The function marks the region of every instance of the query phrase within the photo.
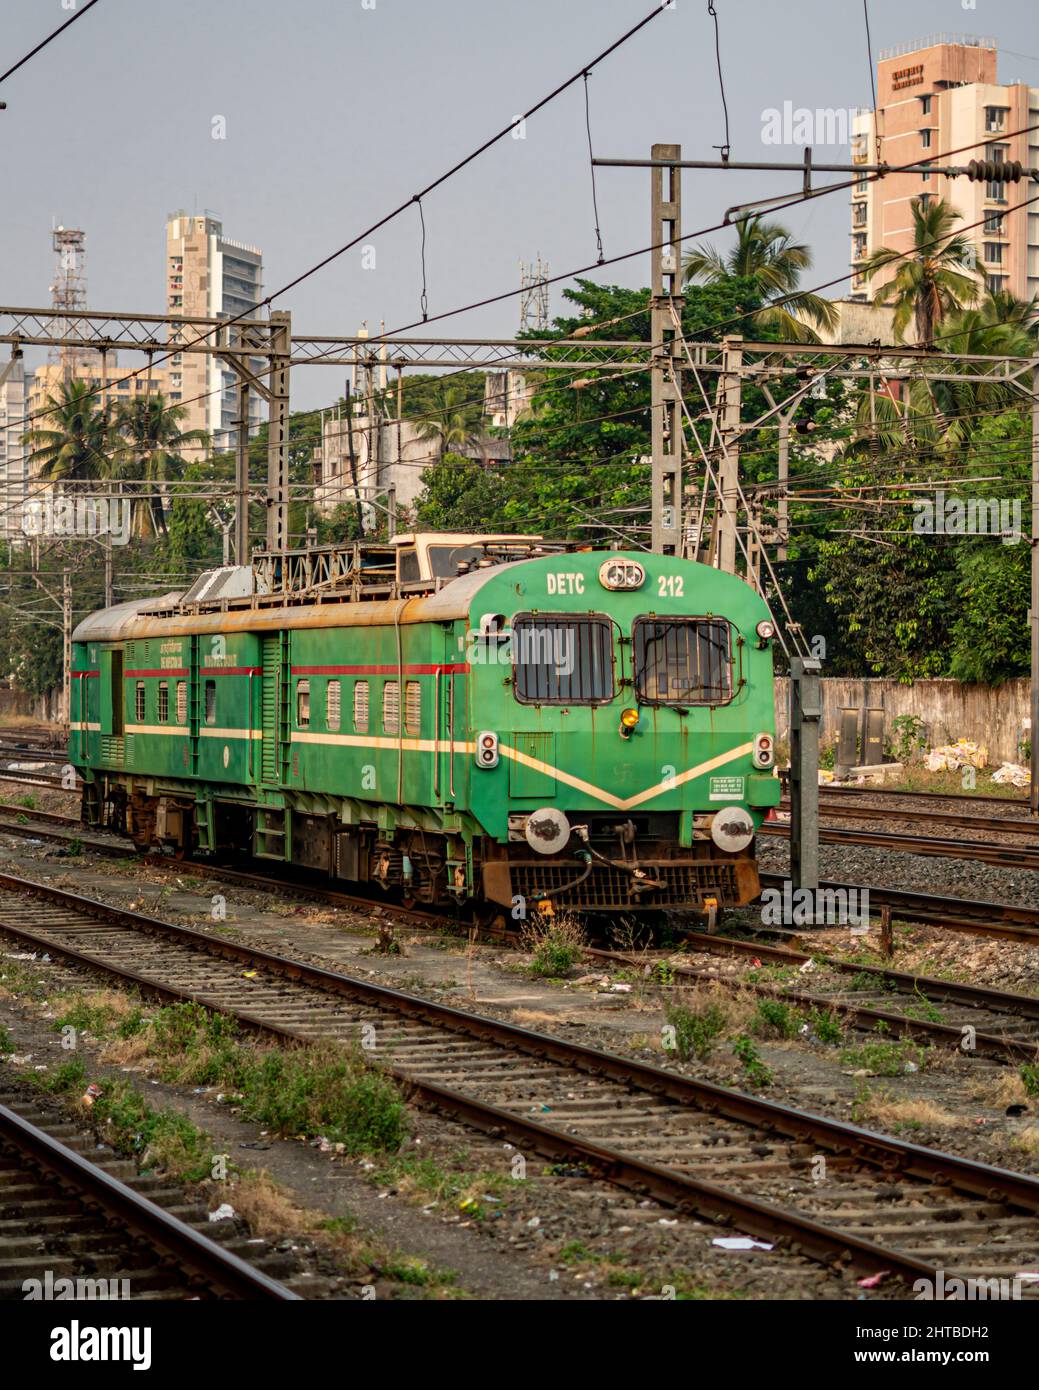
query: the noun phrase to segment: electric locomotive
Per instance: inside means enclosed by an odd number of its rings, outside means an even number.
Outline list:
[[[773,621],[762,598],[740,578],[680,558],[628,551],[551,550],[536,537],[427,534],[400,536],[390,545],[355,543],[256,558],[252,566],[211,570],[184,593],[114,606],[86,618],[74,632],[70,758],[83,776],[85,820],[127,832],[141,848],[185,854],[238,852],[321,871],[336,880],[378,885],[409,902],[469,902],[497,911],[548,902],[582,912],[636,913],[667,908],[700,909],[708,918],[759,895],[753,836],[781,792],[774,770]]]

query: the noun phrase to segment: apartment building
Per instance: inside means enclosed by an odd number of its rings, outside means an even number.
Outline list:
[[[996,41],[966,36],[937,35],[881,53],[877,71],[877,113],[860,113],[853,125],[852,161],[856,163],[923,164],[930,162],[965,165],[972,159],[1020,163],[1025,167],[1039,164],[1039,133],[1026,130],[1039,123],[1039,90],[1023,82],[998,83]],[[1007,291],[1027,302],[1039,291],[1039,214],[1029,208],[1013,209],[1031,195],[1027,184],[951,179],[925,171],[921,173],[893,173],[874,181],[856,179],[851,198],[851,298],[867,301],[896,272],[889,268],[869,280],[861,269],[866,258],[881,246],[907,252],[913,245],[912,199],[944,199],[955,208],[973,248],[975,263],[989,291]]]
[[[262,251],[224,236],[222,222],[211,213],[194,214],[178,211],[167,218],[167,312],[188,317],[229,318],[248,313],[262,297],[263,283]],[[186,411],[183,428],[206,430],[218,451],[233,448],[237,439],[237,377],[216,356],[202,353],[175,353],[169,364]],[[253,393],[250,397],[250,431],[264,420],[263,402]],[[258,360],[253,369],[262,371],[264,364]]]

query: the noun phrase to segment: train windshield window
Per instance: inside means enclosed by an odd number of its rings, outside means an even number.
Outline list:
[[[468,545],[451,546],[437,545],[430,545],[428,549],[428,559],[432,575],[436,578],[453,578],[459,575],[459,566],[472,564],[484,557],[485,553],[483,547]]]
[[[413,582],[421,579],[417,551],[414,547],[400,549],[398,556],[398,569],[400,582]]]
[[[205,709],[205,721],[207,725],[216,725],[216,680],[206,680],[204,687]]]
[[[555,618],[520,615],[513,620],[511,647],[515,673],[515,691],[518,700],[524,703],[579,704],[609,703],[615,693],[611,622],[608,618],[563,616]]]
[[[297,726],[301,728],[309,727],[310,720],[310,680],[300,680],[297,682],[296,699]]]
[[[634,626],[634,661],[636,694],[647,702],[680,705],[701,705],[727,703],[733,696],[731,630],[728,621],[708,618],[638,619]]]

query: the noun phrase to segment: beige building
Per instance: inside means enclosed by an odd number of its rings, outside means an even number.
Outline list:
[[[997,83],[995,40],[939,35],[882,53],[877,72],[877,115],[861,113],[854,122],[852,157],[854,163],[902,165],[929,161],[965,166],[971,159],[1016,162],[1026,167],[1039,164],[1039,131],[1027,132],[1026,128],[1039,123],[1039,90],[1023,82]],[[944,199],[956,209],[975,249],[976,265],[990,291],[1003,290],[1029,302],[1039,289],[1039,215],[1033,209],[1007,210],[1031,197],[1032,185],[1023,179],[1020,184],[953,179],[926,173],[893,173],[871,183],[864,175],[853,187],[851,203],[852,298],[868,300],[895,272],[889,268],[869,281],[861,270],[867,256],[882,246],[905,252],[913,245],[912,198]]]
[[[210,213],[192,215],[182,211],[170,215],[167,221],[167,311],[172,315],[217,318],[248,314],[263,295],[262,256],[260,249],[224,237],[222,223]],[[215,450],[233,449],[237,436],[237,377],[214,355],[199,353],[176,353],[168,365],[180,380],[179,391],[187,413],[182,425],[183,429],[203,429],[210,435]],[[264,420],[263,402],[254,392],[250,396],[250,431]],[[254,362],[254,370],[263,370],[264,362]]]
[[[87,382],[96,395],[96,405],[112,410],[120,404],[160,393],[170,402],[178,401],[180,392],[178,371],[159,366],[133,374],[137,369],[119,364],[116,352],[107,353],[103,374],[100,354],[93,354],[76,363],[73,379]],[[30,429],[34,427],[44,431],[51,427],[48,414],[50,400],[58,398],[66,373],[61,363],[49,363],[37,367],[26,384],[25,407]],[[38,470],[30,465],[30,476],[35,476]]]
[[[8,361],[0,364],[0,540],[20,538],[20,506],[26,495],[27,483],[26,450],[23,442],[26,408],[26,375],[21,357],[12,356]]]

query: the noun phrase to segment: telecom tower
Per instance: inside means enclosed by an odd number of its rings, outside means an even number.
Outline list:
[[[86,308],[85,255],[85,232],[58,226],[53,230],[52,237],[56,260],[56,276],[51,288],[53,308],[61,318],[59,328],[60,336],[67,337],[74,335],[74,327],[71,321],[72,316]],[[61,364],[63,381],[68,382],[76,375],[77,364],[86,360],[87,354],[70,347],[51,348],[49,361]]]
[[[535,262],[528,265],[521,260],[520,265],[521,288],[520,305],[520,331],[531,330],[538,332],[547,329],[549,317],[548,264],[543,264],[539,253]]]

